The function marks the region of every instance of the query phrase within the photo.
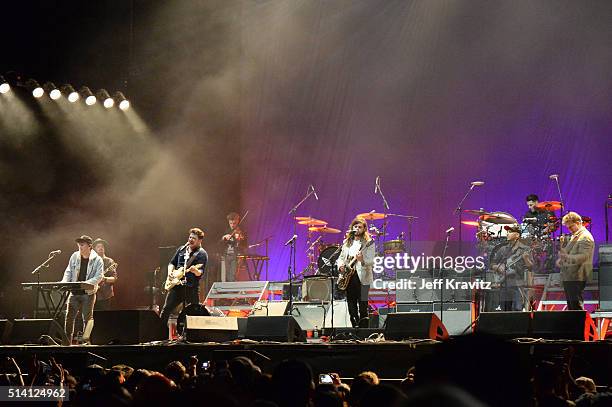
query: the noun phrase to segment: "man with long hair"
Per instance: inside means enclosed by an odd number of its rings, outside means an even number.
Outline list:
[[[367,224],[365,220],[360,218],[355,218],[351,223],[347,234],[339,257],[337,261],[339,272],[343,274],[348,271],[348,267],[354,258],[356,262],[354,264],[355,272],[351,275],[346,289],[347,303],[351,321],[353,327],[367,327],[368,323],[368,297],[370,284],[373,282],[373,266],[375,254],[375,247],[369,234]]]

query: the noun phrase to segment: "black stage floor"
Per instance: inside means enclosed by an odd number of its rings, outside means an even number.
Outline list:
[[[195,344],[177,343],[125,345],[59,346],[22,345],[16,346],[0,346],[0,357],[11,356],[24,362],[35,353],[39,359],[53,356],[61,363],[74,369],[96,363],[108,368],[121,363],[137,368],[160,370],[169,362],[175,360],[187,361],[190,355],[196,355],[200,361],[217,361],[230,359],[236,356],[248,356],[266,372],[271,372],[276,364],[285,359],[296,358],[308,362],[315,373],[337,372],[343,377],[350,378],[365,370],[372,370],[384,379],[400,379],[405,377],[407,369],[414,365],[418,360],[439,350],[442,343],[428,340],[411,340],[413,341],[368,343],[364,342],[304,343],[226,343],[222,344],[214,343]],[[566,348],[573,348],[572,374],[576,377],[583,375],[591,377],[599,384],[612,384],[612,341],[589,342],[558,340],[525,339],[508,341],[516,348],[521,363],[527,371],[539,360],[552,358],[562,354]],[[474,349],[474,363],[488,363],[487,371],[496,364],[496,354],[487,354],[488,349]]]

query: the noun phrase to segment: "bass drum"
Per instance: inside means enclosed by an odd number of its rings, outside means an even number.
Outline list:
[[[484,220],[479,220],[479,231],[477,234],[478,240],[483,241],[487,241],[502,238],[506,238],[508,232],[505,227],[520,227],[518,222],[510,213],[498,211],[499,212],[492,212],[493,215],[503,219],[503,223],[496,223]]]
[[[317,264],[318,268],[318,274],[324,274],[329,275],[333,273],[334,276],[338,276],[338,271],[336,266],[336,262],[340,254],[339,245],[331,245],[322,250],[318,258]]]

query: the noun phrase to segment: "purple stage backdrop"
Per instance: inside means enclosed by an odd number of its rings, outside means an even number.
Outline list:
[[[381,197],[374,194],[375,176],[379,176],[392,213],[419,216],[412,227],[414,240],[443,240],[444,230],[459,223],[453,211],[473,180],[486,181],[465,200],[464,208],[506,211],[520,219],[526,210],[525,195],[536,192],[542,200],[558,200],[557,188],[548,175],[558,173],[567,208],[592,217],[594,238],[600,243],[604,238],[604,201],[612,189],[611,143],[612,117],[612,27],[609,23],[612,9],[606,2],[596,4],[587,12],[576,2],[343,2],[290,2],[253,3],[244,9],[252,23],[243,28],[243,80],[241,166],[243,208],[251,211],[245,223],[252,243],[270,235],[270,280],[286,279],[290,250],[282,245],[293,235],[293,221],[287,212],[304,196],[310,183],[316,187],[319,199],[309,198],[297,212],[297,216],[311,216],[329,221],[329,226],[344,230],[356,213],[383,210]],[[298,226],[297,271],[306,266],[306,227]],[[388,240],[407,230],[407,221],[397,218],[391,220]],[[463,240],[474,239],[475,229],[463,226]],[[326,242],[339,242],[342,235],[326,235]]]

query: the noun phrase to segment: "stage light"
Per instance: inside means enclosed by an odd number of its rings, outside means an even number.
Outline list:
[[[26,88],[32,92],[32,94],[35,98],[39,98],[43,96],[44,92],[43,88],[40,85],[36,80],[32,79],[28,79],[26,82]]]
[[[97,98],[101,100],[103,102],[103,106],[108,109],[109,108],[113,107],[114,103],[113,99],[110,96],[108,92],[104,89],[99,89],[96,94]]]
[[[43,88],[49,95],[52,100],[56,100],[60,98],[61,97],[61,93],[59,89],[58,90],[54,83],[50,82],[46,82],[43,86]]]
[[[67,98],[69,102],[73,103],[79,100],[80,96],[78,92],[76,92],[74,88],[70,84],[66,84],[61,87],[61,91]]]
[[[130,108],[130,103],[125,97],[122,92],[118,91],[114,93],[114,99],[116,104],[118,105],[120,109],[124,111]]]
[[[82,98],[86,99],[85,100],[86,105],[90,106],[96,103],[96,98],[91,91],[87,86],[84,86],[80,88],[79,92]]]
[[[1,74],[0,76],[0,94],[4,94],[10,91],[10,89],[11,89],[9,84]]]

